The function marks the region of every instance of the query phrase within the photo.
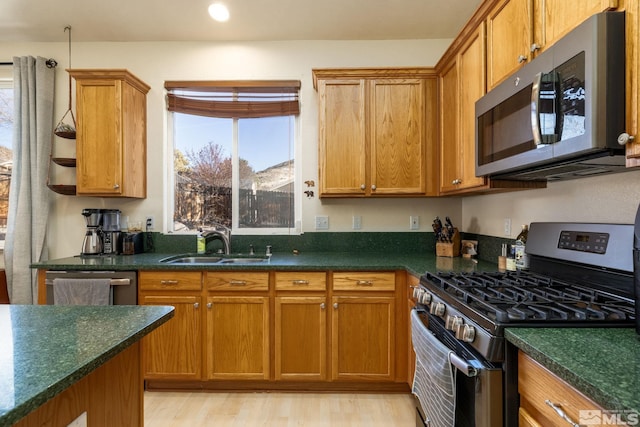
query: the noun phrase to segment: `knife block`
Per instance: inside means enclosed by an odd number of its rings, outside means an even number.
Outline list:
[[[452,236],[451,242],[436,242],[436,255],[439,257],[456,257],[460,256],[461,240],[459,232],[457,228],[454,228],[453,238]]]

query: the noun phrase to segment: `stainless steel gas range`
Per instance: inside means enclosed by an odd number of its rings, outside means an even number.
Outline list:
[[[636,318],[633,273],[633,225],[578,223],[531,223],[526,249],[531,261],[529,270],[516,272],[426,273],[412,293],[417,305],[412,314],[412,337],[417,359],[414,386],[417,404],[417,425],[434,427],[445,426],[517,426],[517,367],[513,349],[505,344],[504,329],[514,327],[634,327]]]

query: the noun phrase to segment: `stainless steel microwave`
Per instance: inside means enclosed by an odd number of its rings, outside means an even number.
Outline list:
[[[476,102],[476,175],[523,180],[559,180],[625,170],[624,141],[618,142],[618,137],[625,132],[625,12],[604,12],[592,16]]]

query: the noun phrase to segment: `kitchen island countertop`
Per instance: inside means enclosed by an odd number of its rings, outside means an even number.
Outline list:
[[[47,306],[25,305],[0,305],[0,387],[0,426],[12,425],[102,365],[116,355],[171,318],[174,311],[173,307],[155,306]]]
[[[628,413],[640,414],[640,338],[633,328],[510,328],[505,331],[505,338],[566,382],[601,406],[605,411],[620,411]]]

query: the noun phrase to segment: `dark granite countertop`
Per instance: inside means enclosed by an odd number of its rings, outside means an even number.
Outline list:
[[[640,339],[633,328],[512,328],[506,330],[505,336],[508,340],[568,383],[608,411],[619,411],[640,414]]]
[[[5,426],[13,424],[90,373],[173,316],[173,308],[160,306],[47,306],[25,305],[0,305],[0,425]]]
[[[455,271],[496,270],[496,264],[483,261],[470,260],[459,257],[455,258],[437,257],[433,254],[338,252],[306,252],[298,254],[275,252],[269,261],[257,263],[241,263],[229,265],[213,264],[208,265],[194,264],[173,264],[161,263],[162,259],[177,255],[169,253],[146,253],[134,255],[117,255],[90,257],[70,257],[35,263],[30,267],[57,270],[219,270],[298,270],[366,270],[370,271],[383,270],[406,270],[418,277],[428,271]]]

